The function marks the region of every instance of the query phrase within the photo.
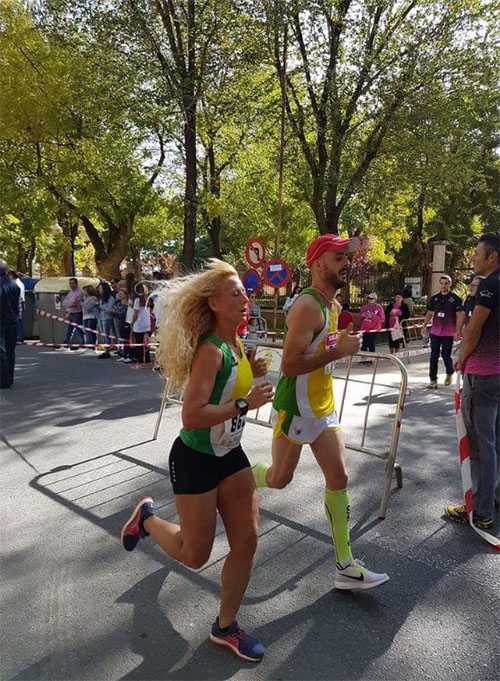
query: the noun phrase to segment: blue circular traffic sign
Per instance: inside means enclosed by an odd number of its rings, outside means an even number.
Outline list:
[[[285,261],[278,259],[269,260],[264,267],[264,281],[270,286],[274,288],[280,288],[286,285],[289,281],[291,277],[291,270],[289,265]]]
[[[251,290],[256,293],[258,293],[262,286],[262,279],[258,271],[252,268],[245,271],[242,276],[241,279],[244,286],[247,291]]]

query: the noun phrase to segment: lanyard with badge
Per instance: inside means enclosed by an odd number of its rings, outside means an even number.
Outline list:
[[[440,310],[436,311],[436,316],[441,319],[445,317],[446,315],[446,310],[445,312],[446,304],[446,298],[441,294],[440,294],[438,299],[436,300],[439,301]]]

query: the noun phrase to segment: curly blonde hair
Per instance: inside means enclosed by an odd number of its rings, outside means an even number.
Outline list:
[[[162,373],[169,381],[169,387],[173,390],[182,390],[187,382],[193,357],[201,338],[211,331],[215,323],[215,316],[208,303],[208,298],[216,294],[222,282],[230,276],[238,276],[236,270],[230,265],[217,259],[211,259],[207,265],[207,269],[202,272],[170,280],[168,288],[158,293],[164,301],[161,326],[157,334],[159,345],[156,356],[156,361]]]

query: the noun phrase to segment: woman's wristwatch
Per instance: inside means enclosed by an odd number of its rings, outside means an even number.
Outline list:
[[[243,416],[247,414],[249,408],[249,404],[247,400],[244,398],[239,398],[235,400],[235,405],[238,412],[241,416]]]

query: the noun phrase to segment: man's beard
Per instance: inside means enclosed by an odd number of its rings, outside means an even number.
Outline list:
[[[347,279],[342,278],[338,275],[334,273],[329,272],[325,274],[325,278],[332,287],[336,290],[344,287],[348,284]]]

